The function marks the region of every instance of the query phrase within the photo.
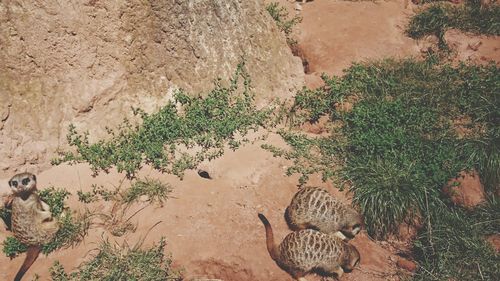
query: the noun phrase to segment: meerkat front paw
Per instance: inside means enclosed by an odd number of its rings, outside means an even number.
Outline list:
[[[348,238],[340,231],[338,231],[332,234],[332,235],[337,237],[343,240],[344,241],[348,241]]]

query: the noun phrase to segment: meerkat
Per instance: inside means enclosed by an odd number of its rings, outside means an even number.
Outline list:
[[[20,173],[12,177],[8,183],[13,193],[13,197],[9,207],[11,208],[11,226],[14,237],[24,244],[28,246],[26,257],[21,267],[15,277],[14,281],[20,281],[25,273],[37,258],[41,250],[42,245],[52,240],[59,229],[58,221],[53,219],[50,208],[46,203],[42,201],[37,193],[36,176],[30,173]]]
[[[358,251],[354,246],[343,241],[339,238],[333,235],[329,235],[312,229],[308,229],[292,232],[285,237],[278,247],[275,243],[272,228],[266,217],[261,214],[257,214],[265,227],[267,249],[272,259],[276,262],[278,266],[289,274],[295,279],[299,281],[307,281],[304,276],[312,272],[320,272],[330,276],[336,275],[338,279],[346,272],[350,272],[357,266],[360,261],[360,255]]]
[[[298,191],[294,196],[290,204],[285,211],[285,219],[292,230],[311,229],[317,230],[324,233],[333,234],[344,240],[352,239],[361,230],[362,224],[362,219],[360,214],[351,207],[339,201],[324,189],[315,187],[305,187]]]

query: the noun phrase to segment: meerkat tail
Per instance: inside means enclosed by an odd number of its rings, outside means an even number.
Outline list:
[[[259,219],[261,220],[265,227],[266,235],[266,242],[268,251],[272,259],[275,260],[278,256],[278,250],[274,241],[273,231],[271,225],[267,219],[263,214],[258,214]]]
[[[41,247],[39,246],[30,246],[27,251],[25,260],[24,261],[21,267],[16,275],[14,279],[14,281],[21,281],[21,279],[38,257],[40,252],[41,252]]]

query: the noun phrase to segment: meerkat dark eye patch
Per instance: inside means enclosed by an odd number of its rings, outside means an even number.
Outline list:
[[[28,178],[24,178],[23,180],[22,178],[22,183],[23,185],[27,185],[30,181],[30,179]]]
[[[17,181],[10,181],[9,184],[12,188],[13,185],[13,187],[17,187],[18,183]]]

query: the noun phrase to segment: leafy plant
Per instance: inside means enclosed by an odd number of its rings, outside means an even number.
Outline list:
[[[115,131],[109,130],[110,138],[106,140],[101,140],[95,143],[90,143],[88,133],[79,134],[74,126],[70,126],[68,137],[69,144],[76,148],[76,152],[63,152],[61,158],[52,162],[56,164],[64,162],[89,162],[94,172],[105,171],[114,166],[121,172],[125,171],[128,177],[133,177],[143,164],[149,164],[160,171],[174,174],[182,178],[185,169],[193,169],[202,161],[206,159],[211,160],[222,155],[227,144],[233,150],[249,140],[243,137],[251,130],[256,130],[265,124],[269,118],[270,110],[257,110],[253,102],[253,95],[250,91],[250,80],[244,69],[244,65],[240,64],[228,87],[223,86],[220,80],[215,81],[215,87],[205,98],[191,97],[182,91],[175,92],[175,102],[170,102],[156,113],[148,114],[140,110],[134,112],[142,118],[142,123],[133,126],[127,121]],[[183,110],[178,111],[176,105],[180,106]],[[242,91],[238,90],[239,86],[243,86]]]
[[[27,246],[18,241],[17,239],[11,236],[9,236],[4,240],[3,244],[3,248],[2,250],[6,256],[12,258],[22,253],[27,251]]]
[[[39,195],[41,200],[45,202],[50,206],[50,210],[53,216],[56,217],[60,216],[64,209],[64,202],[65,200],[71,193],[66,190],[61,188],[57,189],[54,187],[50,187],[42,190],[38,192]]]
[[[495,153],[488,149],[499,150],[493,145],[498,119],[498,98],[500,75],[495,65],[478,66],[462,64],[457,66],[446,65],[434,60],[423,61],[407,60],[387,60],[379,62],[353,65],[342,77],[324,78],[326,85],[323,89],[299,92],[291,114],[302,116],[295,121],[313,122],[323,116],[329,116],[332,124],[329,136],[310,137],[292,132],[280,132],[291,149],[281,149],[271,146],[263,146],[278,156],[293,160],[294,165],[288,168],[287,172],[301,174],[299,184],[305,184],[309,174],[321,173],[324,180],[331,179],[339,181],[339,186],[350,185],[355,203],[360,206],[370,234],[381,237],[394,231],[402,221],[416,215],[426,215],[428,205],[432,202],[440,202],[440,188],[451,178],[464,169],[476,168],[484,176],[487,169],[494,178],[499,168]],[[455,120],[470,120],[465,134],[459,133]],[[348,99],[356,101],[351,111],[343,111],[337,106]]]
[[[134,182],[130,188],[124,191],[122,198],[123,203],[128,204],[138,200],[142,196],[146,196],[149,202],[159,202],[161,205],[168,197],[168,193],[172,192],[172,189],[170,185],[162,183],[160,180],[147,178],[144,180],[138,180]]]
[[[166,244],[163,238],[159,244],[147,249],[140,249],[140,244],[130,248],[125,244],[120,247],[113,245],[106,241],[101,243],[99,247],[98,252],[92,259],[80,265],[77,271],[67,274],[61,264],[57,262],[50,268],[51,276],[53,281],[63,281],[78,280],[82,281],[91,280],[112,280],[116,281],[121,280],[125,281],[132,280],[150,281],[171,280],[183,280],[178,271],[172,269],[170,257],[164,255],[164,249]]]
[[[296,15],[290,19],[287,9],[278,5],[280,3],[274,2],[267,5],[266,9],[273,19],[274,19],[279,30],[285,34],[287,42],[290,46],[296,44],[296,40],[293,39],[292,35],[293,31],[293,27],[302,21],[302,18]]]

